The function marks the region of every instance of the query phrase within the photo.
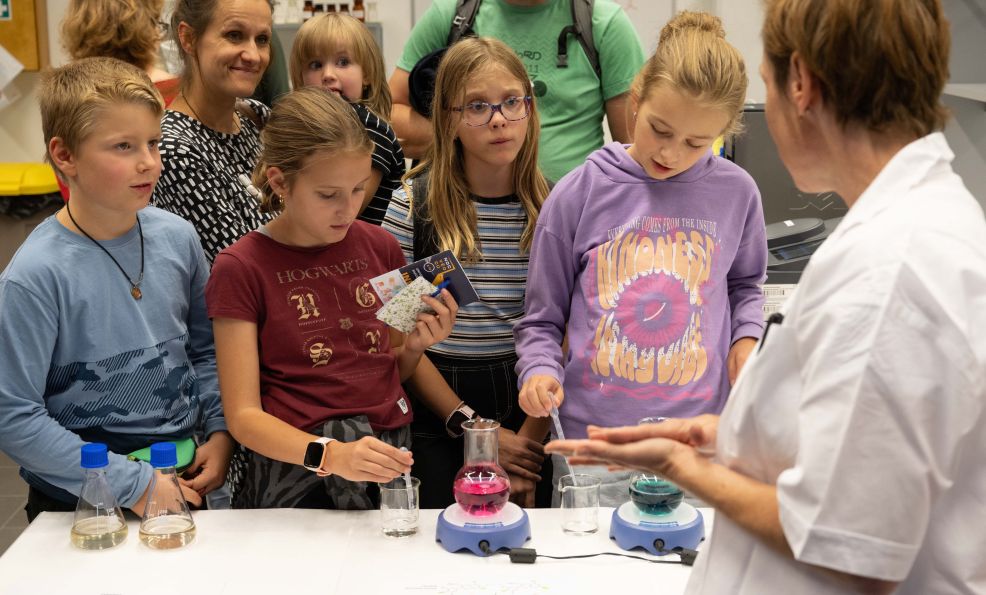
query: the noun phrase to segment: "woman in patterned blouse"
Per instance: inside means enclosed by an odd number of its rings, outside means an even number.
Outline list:
[[[269,114],[269,108],[259,102],[245,98],[253,93],[270,60],[270,42],[272,34],[272,11],[268,0],[219,0],[205,1],[177,0],[172,18],[171,28],[185,65],[181,90],[162,120],[161,154],[163,171],[154,195],[155,204],[192,222],[199,234],[207,257],[211,263],[217,253],[247,233],[271,219],[270,214],[261,213],[255,191],[247,182],[261,147],[259,137],[260,131]]]

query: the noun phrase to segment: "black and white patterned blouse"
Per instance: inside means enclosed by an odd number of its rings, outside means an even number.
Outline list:
[[[162,119],[162,137],[160,148],[163,170],[153,196],[154,205],[178,215],[191,222],[199,234],[206,257],[211,263],[219,252],[239,239],[248,232],[271,220],[273,215],[259,212],[259,201],[250,194],[238,178],[242,174],[250,177],[261,149],[259,128],[252,118],[240,115],[240,132],[233,134],[220,133],[205,126],[196,119],[177,111],[167,110]],[[265,123],[271,111],[262,102],[247,99],[261,123]]]
[[[401,179],[405,172],[405,164],[403,152],[395,133],[389,123],[361,104],[352,104],[359,119],[363,124],[374,145],[372,160],[372,167],[383,173],[380,183],[374,195],[358,218],[371,224],[380,225],[384,219],[393,191],[401,186]]]

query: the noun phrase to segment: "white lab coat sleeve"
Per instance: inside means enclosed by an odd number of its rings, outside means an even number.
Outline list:
[[[803,387],[797,420],[798,452],[794,465],[778,476],[777,490],[782,528],[796,560],[856,575],[892,581],[906,578],[922,543],[936,498],[949,486],[955,454],[969,435],[983,405],[975,396],[971,348],[928,289],[905,264],[898,272],[892,288],[866,288],[866,279],[832,299],[831,307],[806,312],[796,329]]]

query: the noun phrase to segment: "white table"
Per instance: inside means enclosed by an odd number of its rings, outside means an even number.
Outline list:
[[[328,594],[491,595],[610,593],[621,586],[670,595],[683,592],[690,568],[679,565],[659,564],[609,556],[572,560],[538,559],[534,565],[513,564],[505,554],[484,558],[465,552],[450,555],[434,539],[439,510],[422,510],[418,535],[406,538],[389,538],[381,535],[379,511],[352,512],[279,509],[255,510],[196,511],[197,539],[180,550],[154,551],[138,540],[138,522],[130,522],[128,541],[110,550],[95,552],[77,550],[69,541],[72,513],[42,513],[0,559],[0,595],[123,595],[148,594],[174,595],[253,594],[276,595]],[[539,554],[568,555],[620,550],[608,536],[611,509],[600,509],[600,531],[588,536],[569,536],[560,531],[560,510],[528,509],[533,537],[525,546],[536,548]],[[712,510],[704,509],[707,536],[711,530]],[[658,560],[639,549],[631,553]]]

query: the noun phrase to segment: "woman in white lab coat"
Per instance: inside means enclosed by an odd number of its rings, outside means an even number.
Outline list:
[[[941,131],[946,117],[939,98],[948,75],[949,33],[939,0],[767,0],[763,34],[767,121],[783,160],[801,191],[836,191],[851,207],[840,225],[814,255],[797,288],[746,365],[722,414],[630,428],[589,428],[589,440],[552,442],[546,451],[574,454],[573,463],[605,463],[658,472],[716,508],[715,527],[694,568],[687,593],[780,594],[868,592],[921,594],[986,593],[986,277],[986,225],[982,210],[949,165],[953,156]]]

